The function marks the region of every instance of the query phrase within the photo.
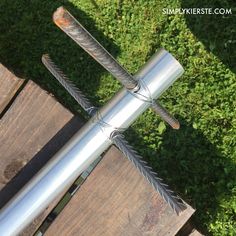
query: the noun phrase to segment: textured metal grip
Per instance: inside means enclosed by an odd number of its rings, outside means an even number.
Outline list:
[[[178,120],[173,116],[163,107],[158,103],[153,103],[152,105],[152,109],[164,120],[174,129],[178,129],[180,128],[180,124]]]
[[[176,213],[178,216],[185,208],[186,210],[186,206],[179,196],[175,195],[173,191],[169,189],[167,185],[163,183],[161,178],[157,177],[157,173],[152,170],[152,167],[148,166],[146,161],[143,160],[141,156],[137,154],[137,152],[133,149],[119,132],[113,132],[111,138],[114,143],[119,149],[134,165],[139,171],[153,187],[162,197]]]
[[[56,24],[60,28],[78,44],[98,62],[116,78],[128,89],[134,89],[137,85],[137,81],[135,81],[131,75],[121,66],[103,46],[83,27],[69,12],[60,6],[54,14],[53,19]]]
[[[67,77],[55,64],[47,54],[44,54],[42,57],[42,61],[45,66],[60,83],[69,93],[78,103],[90,116],[92,116],[96,113],[97,109],[97,108],[93,106],[80,90],[70,81]]]

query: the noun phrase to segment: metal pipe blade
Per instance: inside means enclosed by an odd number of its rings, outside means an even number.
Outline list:
[[[59,152],[55,154],[53,158],[28,182],[0,212],[0,234],[5,236],[16,235],[44,210],[57,196],[70,186],[81,173],[103,152],[112,144],[110,137],[114,131],[127,129],[151,104],[137,97],[134,92],[122,89],[94,116],[85,124]],[[182,73],[182,67],[171,54],[166,52],[162,54],[155,55],[152,66],[147,65],[148,69],[137,74],[137,77],[141,76],[141,82],[146,86],[141,86],[139,92],[139,96],[146,96],[147,89],[153,98],[158,98]]]
[[[142,157],[138,155],[136,151],[132,148],[120,133],[116,131],[112,133],[111,137],[110,137],[113,142],[119,149],[134,165],[137,169],[146,179],[162,197],[177,214],[186,208],[184,203],[179,197],[175,196],[171,190],[167,189],[167,185],[163,184],[161,179],[157,177],[157,175],[152,169],[152,167],[148,166],[146,162],[141,159]],[[96,112],[97,109],[94,108],[88,100],[69,80],[65,75],[55,64],[46,53],[42,58],[43,63],[56,78],[65,88],[76,100],[84,109],[90,115],[89,111]]]

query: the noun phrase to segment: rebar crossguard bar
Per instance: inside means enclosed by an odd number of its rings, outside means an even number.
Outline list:
[[[54,14],[53,19],[60,28],[66,27],[65,32],[76,41],[82,40],[82,45],[86,50],[121,82],[125,87],[118,92],[106,105],[99,110],[89,102],[79,89],[74,86],[64,74],[52,61],[48,55],[43,55],[42,61],[45,66],[62,85],[66,89],[91,117],[89,121],[72,138],[52,159],[0,212],[0,235],[8,236],[18,234],[46,208],[58,195],[67,189],[86,168],[112,144],[115,144],[120,150],[134,165],[137,169],[178,215],[187,208],[185,203],[172,191],[162,181],[142,157],[130,146],[121,133],[129,127],[147,108],[151,106],[156,110],[167,115],[168,119],[171,118],[171,124],[177,122],[164,109],[153,101],[172,85],[174,81],[182,75],[183,69],[176,59],[169,53],[162,49],[151,58],[134,77],[124,70],[115,60],[64,8],[60,7]],[[82,30],[80,34],[77,28],[78,24]]]
[[[129,90],[138,91],[139,89],[139,84],[137,80],[119,64],[109,52],[88,32],[69,12],[62,7],[59,7],[52,17],[56,25],[60,28],[79,45],[99,63],[119,81]],[[179,129],[180,125],[177,119],[171,115],[168,111],[159,104],[152,100],[152,107],[155,113],[156,113],[164,120],[174,129]]]
[[[153,187],[164,199],[178,215],[186,207],[182,200],[176,195],[175,195],[173,191],[169,190],[167,185],[162,183],[162,179],[156,176],[157,175],[147,163],[128,143],[120,132],[115,131],[109,136],[112,141],[119,149],[134,165]],[[86,111],[91,115],[97,113],[97,108],[91,105],[91,104],[82,93],[67,77],[53,62],[49,56],[50,55],[42,55],[42,62],[46,67],[54,76],[69,93],[80,105]]]

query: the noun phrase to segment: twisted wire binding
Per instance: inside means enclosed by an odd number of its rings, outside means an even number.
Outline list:
[[[152,167],[148,166],[146,161],[142,160],[142,157],[134,150],[132,146],[128,144],[128,143],[120,133],[115,131],[111,134],[111,138],[114,143],[119,149],[134,165],[147,180],[153,187],[162,197],[168,204],[176,213],[178,215],[184,210],[186,209],[186,206],[180,197],[174,194],[173,190],[168,189],[168,185],[167,185],[163,183],[161,178],[157,177],[157,173],[153,171]]]
[[[56,65],[51,59],[48,54],[44,54],[42,57],[42,61],[45,66],[60,83],[70,94],[86,112],[88,112],[89,115],[92,116],[96,113],[97,109],[98,108],[95,108],[83,94],[67,77]]]
[[[186,206],[183,202],[179,197],[174,195],[173,191],[169,190],[166,184],[162,183],[162,181],[152,169],[152,167],[148,166],[146,161],[142,160],[142,158],[128,143],[123,137],[119,131],[123,131],[119,129],[118,130],[113,127],[114,131],[109,137],[113,142],[120,150],[135,166],[153,187],[162,197],[170,206],[174,211],[178,214],[186,208]],[[84,109],[91,116],[95,114],[100,115],[97,112],[97,108],[95,108],[83,94],[65,75],[54,63],[50,58],[49,55],[46,54],[42,56],[42,62],[46,67],[54,76],[61,84]],[[98,122],[102,128],[109,126],[110,127],[107,123],[103,124],[103,119],[98,117]]]

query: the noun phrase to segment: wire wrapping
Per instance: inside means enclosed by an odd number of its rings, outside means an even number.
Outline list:
[[[168,185],[164,184],[161,178],[157,177],[157,173],[153,171],[152,167],[148,166],[147,162],[143,160],[141,156],[137,154],[137,153],[133,148],[124,138],[124,136],[120,133],[124,131],[122,128],[114,127],[104,121],[101,115],[97,110],[89,101],[83,94],[66,76],[53,62],[47,54],[46,54],[42,56],[42,62],[46,67],[63,86],[88,113],[90,116],[94,116],[94,122],[98,123],[101,129],[106,136],[106,129],[113,130],[108,137],[118,148],[134,165],[153,187],[162,197],[175,212],[179,215],[186,207],[186,206],[179,196],[173,194],[175,193],[169,189],[168,190]],[[149,96],[147,99],[151,98]],[[146,91],[149,92],[149,90]]]

